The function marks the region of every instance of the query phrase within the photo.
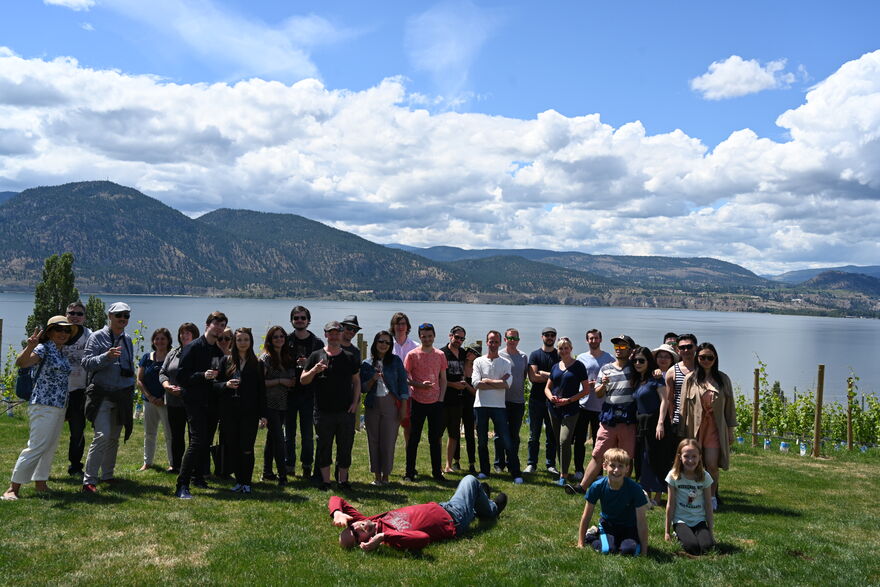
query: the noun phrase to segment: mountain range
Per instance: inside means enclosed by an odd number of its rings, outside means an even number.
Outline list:
[[[880,278],[880,266],[858,266],[849,265],[837,267],[799,270],[787,272],[779,275],[767,277],[771,280],[793,285],[804,283],[826,272],[840,272],[854,274],[861,274],[876,278]]]
[[[43,261],[49,255],[68,251],[74,254],[78,286],[82,291],[133,293],[312,298],[429,300],[471,302],[574,304],[871,315],[879,311],[873,278],[843,281],[840,277],[811,283],[802,290],[760,277],[740,266],[715,259],[600,255],[532,249],[465,250],[454,247],[413,248],[400,245],[384,246],[298,215],[219,209],[194,219],[134,189],[103,180],[0,193],[0,244],[4,262],[0,267],[0,288],[30,290],[39,279]]]
[[[487,257],[512,255],[539,262],[591,273],[598,276],[625,281],[628,285],[649,287],[662,286],[693,289],[727,290],[741,286],[755,286],[770,285],[767,280],[738,265],[708,257],[684,258],[649,256],[594,255],[577,252],[561,252],[537,249],[482,249],[470,250],[447,246],[420,248],[390,243],[389,247],[405,250],[438,262],[453,262],[468,259],[482,259]]]

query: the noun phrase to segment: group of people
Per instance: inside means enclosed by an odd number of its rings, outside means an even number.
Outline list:
[[[230,329],[222,311],[208,314],[202,331],[191,321],[178,326],[176,347],[169,329],[159,328],[150,335],[151,351],[138,358],[126,329],[132,309],[122,301],[110,305],[107,326],[93,333],[84,327],[85,305],[75,302],[30,337],[15,364],[37,372],[29,407],[30,437],[15,466],[11,484],[2,499],[18,499],[22,484],[34,480],[36,491],[44,491],[64,420],[70,422],[69,474],[82,476],[82,492],[95,493],[101,483],[113,483],[120,434],[131,435],[135,392],[141,393],[144,407],[144,470],[153,467],[159,423],[164,427],[169,472],[177,473],[175,496],[190,500],[192,487],[206,488],[212,459],[220,476],[234,476],[233,492],[250,493],[254,475],[257,430],[266,427],[262,479],[283,486],[296,471],[296,435],[299,428],[299,471],[323,489],[352,489],[348,478],[357,419],[362,400],[373,485],[387,484],[394,468],[398,432],[402,429],[406,442],[404,481],[418,482],[417,455],[426,423],[432,479],[443,482],[446,474],[462,470],[461,437],[465,442],[468,471],[478,482],[506,471],[515,485],[537,470],[542,432],[544,437],[546,469],[567,492],[586,494],[589,507],[599,475],[616,491],[622,455],[632,459],[639,487],[656,503],[666,491],[672,504],[676,493],[667,471],[680,472],[683,442],[691,438],[712,483],[707,494],[712,510],[718,507],[718,469],[727,469],[736,423],[731,380],[718,369],[718,352],[711,343],[698,344],[695,335],[667,333],[657,348],[637,345],[628,334],[611,338],[614,355],[602,350],[602,333],[596,329],[586,331],[587,351],[575,357],[573,343],[550,326],[541,330],[541,346],[528,355],[519,350],[520,334],[516,328],[485,333],[485,353],[480,345],[466,346],[466,328],[453,325],[442,348],[436,348],[437,329],[429,322],[416,326],[417,341],[411,339],[412,323],[402,311],[392,315],[388,329],[376,332],[365,358],[352,340],[360,329],[356,315],[323,325],[324,340],[310,331],[311,313],[299,304],[290,311],[291,333],[276,324],[258,341],[249,328]],[[527,407],[529,426],[526,467],[520,462],[520,432]],[[86,421],[93,423],[94,435],[84,461]],[[494,427],[494,459],[490,461],[489,423]],[[585,462],[588,437],[592,439],[591,459]]]

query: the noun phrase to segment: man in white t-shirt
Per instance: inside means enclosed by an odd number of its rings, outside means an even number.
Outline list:
[[[508,425],[505,398],[512,374],[512,363],[499,355],[502,336],[498,331],[492,330],[486,334],[487,353],[474,361],[472,379],[473,385],[477,391],[474,406],[476,420],[478,452],[480,471],[478,478],[485,479],[489,474],[488,423],[492,420],[496,436],[501,436],[504,451],[511,456],[509,470],[515,483],[519,484],[523,483],[518,456],[511,450],[512,442]]]
[[[583,478],[586,452],[585,447],[588,431],[592,434],[592,446],[596,445],[597,435],[599,424],[599,416],[604,400],[592,392],[597,380],[601,367],[614,361],[614,357],[601,349],[602,333],[597,329],[591,329],[586,332],[586,339],[589,351],[577,355],[577,360],[584,364],[587,369],[588,379],[591,383],[591,392],[579,400],[580,413],[574,436],[574,454],[575,478],[579,480]]]

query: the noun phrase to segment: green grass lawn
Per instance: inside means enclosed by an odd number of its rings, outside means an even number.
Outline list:
[[[476,524],[467,538],[431,545],[417,555],[382,547],[376,554],[341,550],[326,507],[328,495],[298,478],[282,492],[273,485],[257,483],[253,495],[242,497],[227,490],[231,483],[217,482],[190,501],[173,499],[174,477],[158,471],[136,472],[142,460],[142,426],[137,422],[134,435],[120,451],[117,475],[121,482],[92,496],[77,493],[81,480],[66,477],[66,438],[62,439],[49,485],[55,490],[49,497],[35,497],[32,484],[25,486],[18,502],[0,502],[0,582],[7,584],[151,584],[166,583],[439,584],[698,584],[857,585],[880,584],[880,517],[874,507],[880,488],[880,458],[875,454],[836,454],[821,460],[739,447],[720,483],[725,504],[715,519],[718,552],[695,561],[682,556],[675,543],[663,543],[663,509],[649,511],[651,553],[643,558],[608,557],[574,547],[583,498],[568,496],[543,473],[530,476],[523,486],[514,486],[506,475],[489,481],[510,495],[509,507],[495,524]],[[403,443],[398,446],[395,482],[383,488],[370,487],[365,434],[357,434],[352,474],[355,489],[344,497],[369,516],[402,505],[448,498],[460,476],[452,474],[445,488],[429,480],[414,485],[402,483]],[[0,469],[7,478],[27,438],[27,421],[21,416],[0,418]],[[424,439],[419,471],[430,471]]]

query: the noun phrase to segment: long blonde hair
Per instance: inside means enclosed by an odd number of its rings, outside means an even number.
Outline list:
[[[681,479],[682,474],[681,455],[682,451],[688,447],[693,447],[698,451],[699,457],[699,461],[694,471],[698,481],[702,481],[705,476],[703,462],[702,450],[698,442],[694,439],[683,439],[678,446],[672,468],[670,472],[673,479],[677,480]]]

